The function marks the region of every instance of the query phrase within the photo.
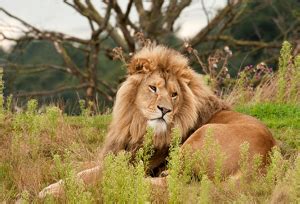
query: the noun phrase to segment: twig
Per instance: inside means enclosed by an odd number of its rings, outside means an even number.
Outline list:
[[[53,90],[47,91],[40,91],[24,93],[19,93],[14,95],[14,97],[29,97],[44,96],[48,96],[53,95],[70,90],[77,90],[85,88],[89,86],[88,84],[80,84],[82,85],[74,86],[66,86],[58,88]]]

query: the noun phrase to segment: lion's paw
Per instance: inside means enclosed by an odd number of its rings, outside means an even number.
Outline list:
[[[51,195],[55,197],[59,197],[60,196],[64,193],[63,186],[63,180],[61,180],[57,182],[48,186],[41,191],[38,196],[41,199],[45,198],[47,195]]]
[[[160,177],[167,177],[169,174],[168,170],[165,170],[161,172],[159,176]]]
[[[149,180],[152,187],[165,187],[167,186],[167,182],[166,177],[151,177],[147,179]]]

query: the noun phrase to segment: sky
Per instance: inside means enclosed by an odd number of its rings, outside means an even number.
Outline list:
[[[87,39],[90,33],[90,27],[85,17],[83,17],[70,7],[63,3],[63,0],[0,0],[0,6],[16,16],[41,29],[57,31]],[[207,19],[202,8],[201,0],[193,0],[190,6],[184,9],[179,18],[175,23],[175,28],[178,28],[177,36],[184,39],[192,37],[207,24]],[[5,34],[14,37],[20,35],[13,27],[18,24],[16,22],[4,15],[0,12],[0,30],[5,32]],[[224,7],[227,1],[225,0],[203,0],[209,13],[210,19],[216,14],[217,9]],[[0,47],[7,50],[11,47],[12,42],[2,40],[0,36]],[[138,17],[134,8],[130,17],[133,22],[138,22]],[[121,7],[125,8],[127,4],[128,0],[119,0]],[[92,0],[95,4],[97,8],[103,8],[103,5],[99,4],[100,0]],[[145,8],[149,7],[149,3],[145,3]]]

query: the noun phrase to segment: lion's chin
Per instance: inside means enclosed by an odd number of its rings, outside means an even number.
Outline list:
[[[165,134],[167,131],[167,122],[166,124],[165,120],[161,119],[157,119],[153,120],[148,120],[148,126],[152,128],[153,128],[153,129],[156,135],[157,134]]]

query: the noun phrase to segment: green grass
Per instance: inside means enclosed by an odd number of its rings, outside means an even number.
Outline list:
[[[271,130],[275,138],[278,139],[280,147],[286,152],[296,152],[300,150],[300,105],[296,104],[289,104],[267,103],[260,103],[262,104],[246,105],[237,107],[236,111],[250,115],[255,117],[259,119],[268,126]]]
[[[248,105],[240,106],[235,109],[239,112],[240,112],[253,116],[261,120],[270,128],[291,128],[300,129],[300,105],[290,104],[265,103],[261,103],[263,104]]]

